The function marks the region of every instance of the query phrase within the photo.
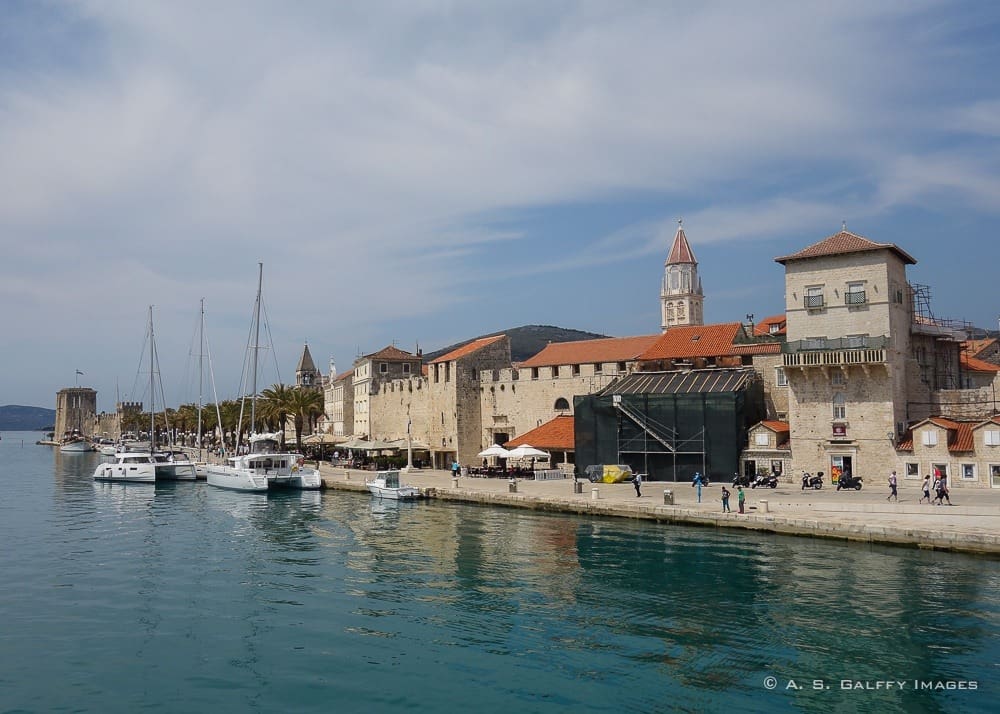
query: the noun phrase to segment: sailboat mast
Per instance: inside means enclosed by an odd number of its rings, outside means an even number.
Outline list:
[[[196,434],[198,450],[198,460],[201,461],[202,457],[202,420],[203,398],[203,369],[204,347],[204,297],[200,301],[200,319],[199,342],[199,390],[197,420],[197,429]]]
[[[155,357],[154,350],[153,311],[153,306],[149,305],[149,330],[150,352],[150,452],[155,451],[156,444],[155,425],[155,407],[154,374],[154,363]]]
[[[252,435],[256,426],[255,419],[255,408],[257,396],[257,378],[259,346],[260,320],[262,280],[262,262],[259,262],[259,269],[258,288],[255,305],[254,326],[255,331],[254,342],[254,346],[252,358],[252,391],[251,414],[251,421],[250,426]]]

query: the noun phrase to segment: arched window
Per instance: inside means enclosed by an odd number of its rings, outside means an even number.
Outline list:
[[[554,409],[557,411],[568,411],[570,407],[567,399],[560,397],[555,402]]]

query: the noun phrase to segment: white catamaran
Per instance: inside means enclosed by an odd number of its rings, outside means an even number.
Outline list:
[[[319,470],[304,466],[303,455],[292,452],[280,451],[280,434],[254,433],[249,436],[249,453],[228,457],[225,465],[207,465],[207,484],[231,490],[261,492],[278,488],[307,489],[319,489],[322,484]],[[251,430],[256,429],[256,405],[261,306],[262,262],[259,266],[258,287],[251,332],[253,339],[251,362]]]

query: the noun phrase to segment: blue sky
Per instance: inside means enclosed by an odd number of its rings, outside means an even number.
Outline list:
[[[0,404],[54,405],[56,390],[76,382],[99,390],[99,408],[112,409],[116,393],[134,398],[148,304],[153,304],[164,389],[171,404],[192,400],[192,341],[202,296],[220,397],[237,394],[259,260],[265,264],[265,293],[278,365],[261,379],[290,381],[304,340],[324,373],[332,356],[341,372],[359,355],[390,345],[429,351],[480,334],[526,324],[547,324],[621,336],[659,332],[659,279],[679,215],[700,264],[709,323],[762,317],[783,311],[783,272],[773,260],[833,234],[842,225],[877,242],[894,242],[917,259],[909,280],[931,286],[933,314],[997,329],[1000,179],[1000,11],[991,3],[881,2],[877,3],[441,2],[153,2],[53,1],[0,3],[0,327],[4,336]]]

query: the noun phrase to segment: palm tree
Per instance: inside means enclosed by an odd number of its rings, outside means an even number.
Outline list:
[[[290,411],[294,419],[297,450],[302,451],[302,438],[304,427],[308,425],[311,430],[314,426],[317,418],[323,413],[324,401],[322,393],[312,389],[294,389],[291,396]]]
[[[281,383],[277,383],[261,392],[262,401],[260,408],[262,418],[269,424],[268,428],[278,429],[280,433],[280,448],[284,450],[284,437],[285,425],[289,415],[293,410],[293,394],[296,390]]]

